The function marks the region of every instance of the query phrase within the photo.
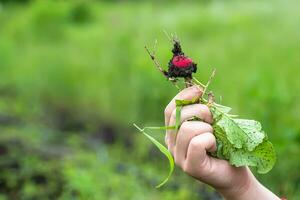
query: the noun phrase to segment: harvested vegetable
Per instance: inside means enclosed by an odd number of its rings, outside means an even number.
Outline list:
[[[141,128],[134,124],[136,128],[140,131],[154,143],[164,155],[168,158],[170,165],[169,173],[166,179],[156,187],[160,187],[166,183],[170,177],[174,169],[174,160],[167,148],[144,131],[147,129],[157,129],[166,130],[173,129],[178,130],[180,127],[180,120],[181,108],[187,105],[199,103],[205,104],[209,107],[213,117],[212,127],[213,126],[217,144],[217,151],[210,155],[220,159],[228,160],[230,164],[237,167],[244,166],[249,166],[255,169],[259,173],[263,174],[269,172],[274,166],[276,159],[276,154],[272,144],[263,130],[261,125],[258,121],[246,119],[240,119],[235,115],[230,114],[231,108],[226,106],[221,105],[214,102],[214,98],[212,92],[207,93],[207,89],[215,74],[215,69],[213,72],[207,83],[205,85],[191,75],[197,71],[197,64],[190,58],[184,55],[179,40],[173,37],[170,39],[173,44],[172,54],[173,54],[168,66],[168,71],[165,71],[160,65],[155,56],[155,52],[151,53],[149,49],[145,47],[150,57],[163,75],[179,89],[180,89],[176,82],[183,80],[185,83],[186,87],[196,85],[203,90],[202,96],[198,99],[188,100],[175,99],[176,105],[176,122],[175,126],[165,127],[149,127]],[[202,120],[196,117],[195,116],[192,120]]]

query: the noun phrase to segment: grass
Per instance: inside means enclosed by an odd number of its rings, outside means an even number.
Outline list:
[[[296,19],[300,17],[297,8],[300,4],[296,1],[285,2],[281,1],[213,1],[205,3],[158,3],[154,4],[147,2],[133,3],[67,2],[44,1],[24,4],[3,4],[0,8],[0,114],[5,119],[12,119],[1,123],[0,141],[3,146],[9,146],[8,141],[19,140],[27,148],[33,141],[38,147],[31,151],[24,150],[26,155],[40,153],[47,146],[51,149],[61,146],[67,147],[57,161],[54,157],[49,165],[58,170],[63,181],[62,188],[47,192],[67,199],[71,196],[81,199],[103,197],[107,199],[188,199],[207,198],[199,190],[197,184],[177,170],[169,186],[159,191],[153,188],[167,172],[166,162],[141,135],[136,132],[131,124],[163,125],[163,108],[176,93],[176,89],[161,76],[155,68],[143,48],[146,43],[150,48],[156,38],[158,43],[157,55],[161,63],[167,63],[170,57],[170,44],[162,31],[176,32],[181,39],[184,51],[198,63],[199,69],[197,78],[206,83],[213,67],[217,69],[217,74],[211,85],[217,99],[224,104],[234,108],[233,112],[245,118],[252,118],[261,121],[270,139],[274,144],[278,154],[278,160],[274,169],[268,175],[258,175],[259,179],[276,193],[292,199],[299,197],[299,158],[300,127],[298,122],[300,82],[298,78],[300,74],[299,65],[300,28]],[[37,192],[42,186],[30,182],[33,172],[40,169],[38,165],[29,172],[25,170],[24,174],[29,177],[23,186],[8,186],[3,195],[12,198],[11,193],[22,194],[28,199],[41,194]],[[51,169],[44,169],[45,176],[53,186],[58,180],[51,177]],[[120,173],[114,170],[121,163],[126,165],[126,172]],[[9,159],[20,161],[22,153],[17,150],[17,157]],[[42,156],[37,156],[37,162],[47,163]],[[106,144],[108,136],[114,137],[111,145]],[[99,161],[99,155],[108,159]],[[109,184],[103,185],[103,180],[109,180]],[[6,183],[13,177],[5,177]],[[27,164],[19,164],[26,169]],[[211,194],[209,188],[205,194]]]

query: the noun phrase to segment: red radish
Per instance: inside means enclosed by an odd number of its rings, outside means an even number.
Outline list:
[[[189,67],[192,63],[193,65],[193,62],[191,58],[186,57],[182,55],[177,55],[179,56],[174,56],[172,60],[172,64],[177,67],[182,68]]]

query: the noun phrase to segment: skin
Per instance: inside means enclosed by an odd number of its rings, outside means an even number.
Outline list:
[[[173,156],[176,164],[186,173],[198,180],[210,185],[216,189],[225,199],[236,200],[251,200],[255,199],[274,200],[280,199],[274,194],[258,182],[248,167],[235,167],[230,165],[227,161],[214,158],[208,155],[207,152],[212,152],[216,151],[216,141],[211,124],[213,120],[209,108],[205,105],[199,104],[198,104],[184,106],[181,111],[181,126],[177,133],[175,130],[168,130],[166,134],[165,142]],[[185,89],[175,96],[165,109],[165,126],[174,126],[176,121],[176,108],[175,99],[186,100],[190,100],[196,97],[199,98],[202,94],[200,88],[194,86]],[[195,116],[199,117],[203,121],[186,121]]]

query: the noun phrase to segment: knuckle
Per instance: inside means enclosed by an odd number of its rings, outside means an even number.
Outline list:
[[[212,114],[211,113],[210,110],[208,106],[203,104],[200,104],[202,107],[204,113],[208,115]]]
[[[166,116],[170,116],[172,112],[169,107],[166,107],[164,111],[164,115]]]
[[[168,147],[169,145],[169,140],[167,134],[165,137],[165,143]]]
[[[177,154],[175,152],[174,155],[174,161],[176,165],[180,166],[181,162],[180,164],[180,160]]]
[[[206,131],[204,132],[208,132],[212,133],[213,132],[213,128],[210,124],[206,123],[202,123],[204,124],[202,125],[204,130]]]
[[[174,122],[176,118],[176,110],[173,110],[170,115],[170,120],[171,118]]]
[[[186,164],[185,163],[182,167],[182,171],[185,171],[183,172],[188,173],[189,169],[188,170],[188,165]]]
[[[198,149],[201,148],[201,140],[199,140],[195,137],[191,139],[189,146],[190,146],[190,150],[193,151]]]
[[[174,157],[173,148],[170,147],[170,145],[168,145],[168,150]],[[175,160],[175,159],[174,158],[174,160]]]
[[[208,118],[209,120],[211,117],[211,113],[209,108],[208,107],[208,106],[202,104],[198,104],[199,106],[199,108],[203,114],[204,118]]]
[[[200,141],[199,138],[195,137],[191,139],[189,146],[190,151],[189,153],[193,154],[193,153],[201,151],[203,149],[202,145],[203,146],[201,139]]]
[[[182,169],[185,173],[189,173],[190,172],[190,168],[188,162],[187,162],[183,164]]]
[[[190,123],[189,122],[185,122],[181,124],[180,128],[181,132],[190,132],[192,130],[190,126]]]
[[[215,137],[212,133],[208,133],[208,136],[210,140],[215,141]]]

